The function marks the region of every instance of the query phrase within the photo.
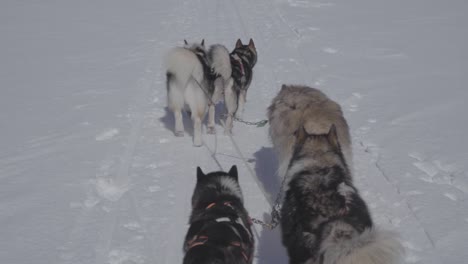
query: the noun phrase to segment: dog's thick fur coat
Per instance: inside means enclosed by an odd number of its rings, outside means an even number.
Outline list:
[[[189,223],[190,227],[187,233],[184,244],[184,264],[252,264],[254,245],[254,239],[248,214],[243,205],[243,196],[238,181],[237,167],[233,166],[229,172],[215,172],[204,174],[199,167],[197,170],[197,183],[192,198],[192,211]]]
[[[314,264],[396,264],[400,260],[403,250],[395,234],[377,229],[374,226],[366,204],[353,184],[349,167],[352,163],[351,158],[351,145],[348,126],[343,116],[340,106],[317,89],[301,86],[288,86],[284,85],[268,110],[270,125],[270,133],[275,149],[279,155],[280,171],[287,180],[287,189],[281,212],[282,240],[288,251],[291,264],[301,263]]]
[[[341,108],[337,103],[329,99],[324,93],[317,89],[304,86],[288,85],[282,85],[282,88],[268,109],[268,116],[270,127],[270,137],[273,143],[275,150],[278,154],[280,163],[279,168],[279,176],[283,177],[291,158],[296,139],[294,133],[303,126],[309,134],[324,134],[328,132],[333,123],[337,129],[338,138],[347,164],[352,164],[352,160],[351,139],[347,122],[344,118]]]

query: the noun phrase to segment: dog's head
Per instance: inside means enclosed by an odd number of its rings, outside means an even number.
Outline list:
[[[202,39],[201,43],[188,43],[184,38],[184,48],[190,50],[196,54],[201,56],[205,58],[207,53],[206,48],[204,43],[204,39]]]
[[[247,61],[248,61],[251,68],[253,68],[255,65],[257,61],[257,52],[253,39],[250,39],[249,44],[245,45],[242,43],[241,39],[237,39],[236,45],[232,53],[236,53],[239,56],[243,58]]]
[[[192,197],[192,206],[195,207],[201,203],[211,203],[219,199],[230,198],[240,200],[238,201],[243,202],[243,197],[240,186],[238,180],[238,176],[237,167],[234,165],[227,173],[222,171],[213,172],[206,174],[202,171],[200,167],[197,167],[197,181],[196,185],[195,190]]]
[[[302,163],[303,166],[308,166],[331,167],[337,166],[342,168],[343,170],[347,170],[347,165],[345,162],[341,149],[335,125],[332,125],[328,133],[326,134],[308,134],[304,126],[302,126],[295,132],[296,142],[294,152],[294,158]]]

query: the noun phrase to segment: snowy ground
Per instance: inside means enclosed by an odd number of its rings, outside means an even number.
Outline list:
[[[405,0],[383,1],[366,0],[348,1],[263,0],[85,1],[7,1],[0,3],[0,125],[0,264],[49,263],[79,264],[180,263],[182,258],[182,242],[186,231],[196,165],[207,171],[220,169],[211,156],[213,150],[224,170],[237,163],[248,210],[255,217],[267,217],[268,203],[239,159],[229,139],[221,133],[216,137],[204,134],[205,147],[192,148],[191,137],[177,138],[173,136],[173,117],[165,108],[165,76],[160,64],[164,52],[185,40],[198,41],[204,37],[208,44],[219,42],[233,48],[236,38],[254,38],[259,54],[244,116],[248,120],[265,119],[265,110],[282,83],[303,83],[322,89],[341,104],[352,129],[355,156],[356,182],[372,210],[376,222],[383,227],[399,231],[407,251],[406,263],[465,263],[468,257],[466,238],[468,234],[468,153],[468,140],[462,138],[468,133],[467,101],[468,38],[466,34],[468,1]],[[235,123],[235,137],[263,185],[274,196],[279,188],[275,175],[276,163],[267,135],[268,127],[257,128]],[[271,232],[256,225],[257,249],[255,263],[286,263],[287,259],[277,231]]]

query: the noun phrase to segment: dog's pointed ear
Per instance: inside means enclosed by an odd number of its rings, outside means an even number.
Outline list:
[[[184,44],[187,45],[188,45],[188,43],[184,38]]]
[[[197,181],[200,181],[205,175],[199,166],[198,168],[197,166]]]
[[[238,39],[236,43],[236,44],[235,48],[239,48],[243,46],[241,39]]]
[[[336,127],[333,123],[327,135],[328,142],[335,148],[338,149],[340,149],[340,145],[339,142]]]
[[[248,47],[253,50],[256,50],[255,44],[252,38],[251,38],[249,42]]]
[[[201,45],[201,46],[205,47],[205,43],[204,45],[205,40],[203,39],[202,38]]]
[[[231,177],[235,178],[236,181],[238,181],[238,175],[237,166],[235,165],[233,165],[229,171],[228,173]]]
[[[295,133],[296,139],[297,139],[297,143],[300,143],[305,141],[305,140],[308,136],[308,134],[303,124]]]

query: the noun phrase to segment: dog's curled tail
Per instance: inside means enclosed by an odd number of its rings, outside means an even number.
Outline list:
[[[214,72],[215,73],[222,76],[224,80],[228,80],[231,77],[232,71],[229,52],[225,46],[218,44],[216,44],[211,46],[208,52],[208,56],[210,61],[211,61],[211,66]]]
[[[338,230],[339,228],[332,231],[333,232],[321,248],[321,253],[323,257],[323,264],[397,264],[402,263],[402,259],[404,254],[404,250],[400,242],[397,234],[393,232],[381,230],[373,228],[364,230],[361,234],[354,233],[351,237],[343,236],[342,230]]]

